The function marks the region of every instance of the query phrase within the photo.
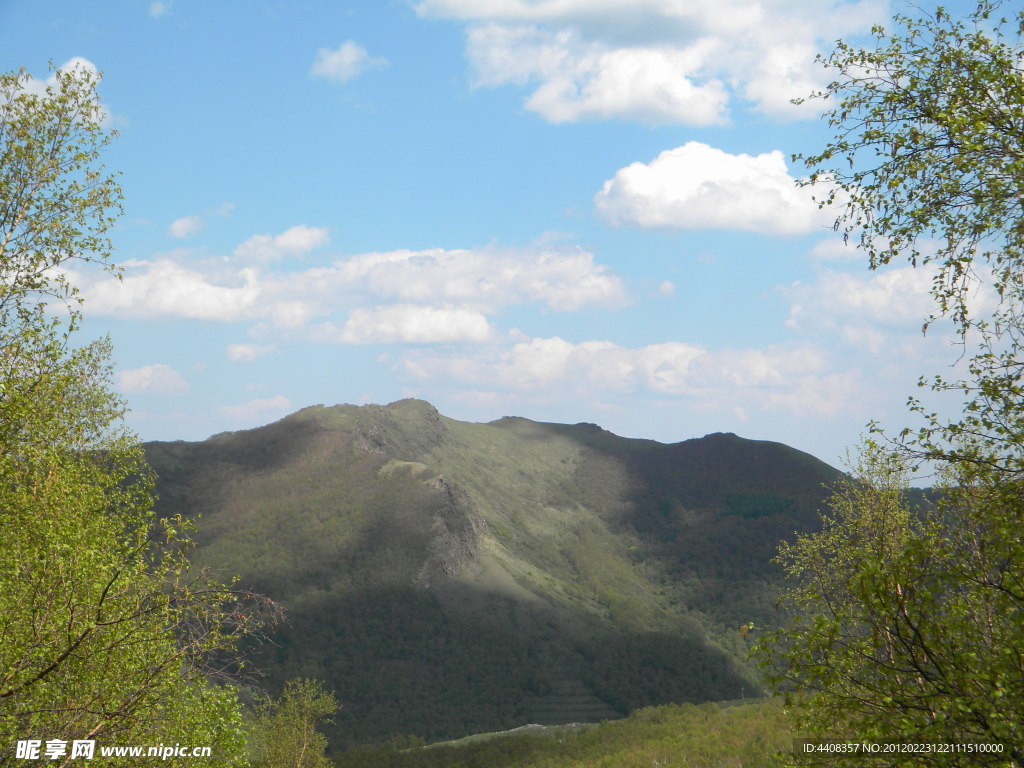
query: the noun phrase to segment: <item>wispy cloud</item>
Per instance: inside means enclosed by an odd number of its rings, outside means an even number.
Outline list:
[[[234,362],[253,362],[259,357],[273,352],[277,349],[275,345],[239,344],[227,345],[225,352],[228,360]]]
[[[258,419],[263,420],[269,415],[286,413],[291,410],[292,406],[288,398],[282,395],[278,395],[271,398],[251,400],[243,404],[234,406],[222,406],[217,409],[220,414],[236,422],[251,422]]]
[[[570,342],[558,337],[526,339],[507,346],[496,345],[487,353],[413,351],[403,354],[398,365],[403,373],[419,380],[450,379],[462,386],[496,388],[510,392],[539,391],[564,397],[631,393],[684,398],[698,398],[706,404],[733,405],[757,405],[763,409],[780,409],[827,414],[837,413],[851,394],[853,374],[830,372],[825,357],[816,346],[804,344],[774,345],[766,349],[710,350],[693,343],[669,342],[630,348],[607,341]]]
[[[168,13],[173,5],[173,0],[154,0],[149,7],[149,15],[153,18],[161,18]]]
[[[781,293],[791,302],[787,326],[802,334],[830,337],[859,352],[902,362],[929,357],[931,368],[952,364],[949,354],[956,336],[950,323],[937,322],[922,339],[924,322],[936,308],[931,292],[938,272],[933,264],[916,266],[890,267],[868,273],[824,269],[812,281],[798,282],[782,288]],[[984,269],[979,269],[979,279],[968,300],[972,316],[985,316],[997,306],[999,300]]]
[[[320,48],[310,71],[310,75],[322,77],[340,82],[347,82],[357,77],[368,69],[386,66],[389,62],[383,58],[372,58],[364,47],[351,40],[347,40],[336,49]]]
[[[328,322],[313,329],[314,338],[335,343],[361,344],[378,343],[424,343],[479,342],[485,341],[492,335],[492,328],[483,314],[468,308],[446,305],[437,307],[401,304],[371,309],[355,309],[351,311],[347,322],[340,329]]]
[[[167,232],[168,237],[179,239],[188,238],[196,234],[205,227],[209,216],[230,217],[235,207],[231,202],[224,202],[217,208],[213,210],[207,209],[201,213],[188,215],[175,219],[169,226]]]
[[[190,392],[191,388],[180,374],[168,365],[162,364],[154,364],[140,368],[117,371],[115,375],[115,382],[118,389],[127,394],[141,394],[145,393],[160,394],[184,394]]]
[[[205,226],[205,220],[200,215],[189,215],[174,220],[168,228],[168,236],[173,238],[180,239],[188,238],[199,232]]]

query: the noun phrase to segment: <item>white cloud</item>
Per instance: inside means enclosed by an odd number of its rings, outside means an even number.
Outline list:
[[[809,375],[797,377],[791,387],[767,393],[764,399],[765,410],[783,410],[799,416],[813,415],[832,416],[843,412],[849,403],[854,402],[863,397],[863,385],[856,373],[847,371],[818,375]]]
[[[846,326],[874,326],[895,330],[902,326],[906,330],[918,330],[935,305],[929,293],[936,270],[928,266],[919,268],[908,266],[866,273],[857,273],[826,271],[820,274],[815,282],[810,284],[796,283],[783,291],[791,301],[790,314],[787,324],[794,329],[816,330]]]
[[[205,224],[205,220],[200,215],[190,215],[174,220],[169,227],[167,233],[169,237],[181,239],[190,237],[202,229]]]
[[[263,355],[276,351],[275,345],[268,345],[262,346],[254,344],[231,344],[226,347],[226,354],[229,361],[238,362],[251,362]]]
[[[329,229],[298,225],[290,228],[281,234],[274,236],[266,234],[254,235],[235,248],[233,255],[238,259],[253,262],[268,262],[287,257],[299,256],[324,246],[329,242]]]
[[[606,267],[594,264],[593,255],[578,248],[542,248],[514,250],[447,250],[439,249],[362,254],[339,262],[333,268],[315,271],[315,280],[323,286],[340,286],[406,302],[467,302],[477,305],[496,306],[538,301],[557,311],[571,311],[587,306],[621,306],[629,301],[624,286],[619,278],[609,273]]]
[[[852,240],[848,242],[840,237],[832,237],[818,241],[812,248],[809,254],[813,259],[824,261],[851,261],[857,259],[863,259],[866,264],[867,260],[863,252],[857,247],[856,242]]]
[[[352,309],[348,320],[340,330],[328,323],[314,329],[314,337],[329,342],[351,344],[386,343],[423,343],[482,342],[491,336],[492,330],[485,316],[474,310],[448,305],[436,307],[400,304],[372,309]]]
[[[218,408],[219,413],[228,418],[236,421],[245,422],[261,417],[265,417],[267,413],[279,413],[289,411],[292,407],[290,401],[281,394],[271,398],[250,400],[246,403],[235,406],[222,406]]]
[[[826,47],[825,41],[819,37],[817,41],[808,40],[804,41],[784,42],[745,52],[745,83],[741,92],[748,102],[755,104],[763,112],[780,120],[816,117],[815,112],[810,107],[814,102],[809,102],[805,105],[796,105],[791,102],[796,98],[807,98],[813,93],[823,89],[825,85],[821,67],[813,64],[816,55]],[[826,44],[831,47],[831,39]]]
[[[615,117],[654,123],[676,122],[697,125],[722,124],[728,96],[721,82],[713,79],[698,85],[693,77],[701,68],[702,46],[681,50],[665,47],[612,49],[600,44],[582,42],[574,31],[550,32],[533,27],[512,27],[490,25],[469,30],[468,54],[476,69],[478,85],[523,84],[540,79],[541,83],[524,105],[554,123]]]
[[[128,261],[122,265],[125,269],[123,280],[112,278],[101,279],[82,290],[89,312],[99,315],[133,318],[175,317],[226,322],[254,317],[261,291],[254,271],[249,269],[241,270],[231,278],[232,285],[219,285],[211,282],[209,276],[181,266],[168,258],[153,262]]]
[[[371,58],[365,48],[351,40],[347,40],[334,50],[323,48],[319,49],[316,58],[310,70],[311,75],[324,77],[341,82],[345,82],[355,78],[368,68],[385,66],[389,62],[382,58]]]
[[[596,21],[604,17],[617,16],[624,22],[628,22],[628,11],[641,17],[654,12],[661,14],[666,3],[661,0],[633,0],[628,4],[618,0],[422,0],[415,6],[419,14],[466,19],[477,19],[494,18],[504,21],[557,23],[578,22],[588,17]]]
[[[417,379],[454,378],[463,387],[481,385],[515,391],[559,392],[592,398],[604,393],[628,393],[643,391],[663,396],[697,398],[706,405],[758,404],[764,409],[785,409],[801,413],[836,413],[852,392],[849,386],[837,387],[832,393],[821,381],[838,376],[834,381],[854,381],[853,374],[826,373],[826,360],[815,347],[803,345],[777,345],[764,350],[708,350],[694,343],[668,342],[630,349],[607,341],[588,341],[576,344],[557,337],[528,339],[487,355],[414,351],[402,356],[400,368]],[[805,405],[797,395],[800,391],[816,393]]]
[[[174,220],[169,227],[167,233],[169,237],[181,239],[191,237],[206,226],[206,217],[211,215],[221,217],[230,217],[235,208],[233,203],[225,201],[214,210],[207,209],[201,214],[187,215]]]
[[[787,325],[795,330],[809,334],[826,334],[842,340],[851,348],[891,359],[911,360],[927,356],[940,365],[948,358],[950,345],[957,337],[951,324],[940,322],[930,328],[926,338],[922,339],[922,326],[936,307],[931,291],[938,271],[934,265],[890,267],[865,273],[824,270],[810,283],[795,283],[781,290],[791,303]],[[998,296],[991,286],[989,275],[984,271],[968,301],[971,314],[980,318],[992,312],[998,304]]]
[[[141,394],[145,393],[166,394],[183,394],[192,390],[181,375],[176,370],[164,364],[155,364],[135,369],[117,371],[115,375],[116,386],[121,391],[127,394]]]
[[[804,378],[806,374],[816,373],[825,369],[825,360],[817,349],[804,346],[771,346],[766,350],[726,350],[711,352],[696,359],[693,366],[688,370],[689,376],[684,386],[700,389],[714,389],[724,387],[742,389],[764,388],[785,390]]]
[[[161,18],[168,12],[173,4],[173,0],[154,0],[149,7],[149,15],[154,18]]]
[[[540,246],[521,250],[511,249],[398,251],[363,254],[337,260],[334,264],[297,271],[275,270],[268,259],[275,254],[311,248],[326,240],[326,230],[296,227],[281,235],[252,238],[235,250],[239,259],[197,261],[194,252],[182,248],[151,262],[127,261],[123,281],[98,272],[66,273],[81,290],[89,314],[137,319],[173,317],[223,322],[257,321],[263,333],[286,332],[328,343],[418,342],[422,343],[479,342],[491,337],[492,329],[487,317],[506,306],[537,302],[554,311],[572,311],[587,307],[621,307],[630,301],[622,280],[594,260],[593,255],[578,248]],[[238,261],[243,259],[262,263],[239,268]]]
[[[610,224],[687,229],[719,228],[744,230],[780,235],[803,233],[831,226],[835,216],[828,209],[820,210],[809,189],[796,186],[796,181],[789,173],[782,153],[777,150],[755,156],[745,154],[733,155],[699,142],[689,142],[683,146],[663,152],[648,164],[637,162],[619,170],[595,196],[595,206],[600,216]],[[815,190],[815,196],[823,197],[825,193],[819,183]]]
[[[551,122],[607,117],[703,125],[725,122],[729,100],[736,97],[754,105],[758,110],[782,119],[816,116],[813,109],[791,105],[790,99],[806,96],[826,83],[824,70],[814,62],[815,53],[829,49],[836,38],[867,31],[872,23],[887,20],[886,0],[620,0],[421,0],[416,7],[420,15],[458,19],[471,23],[467,32],[467,55],[479,85],[493,86],[507,83],[536,86],[525,105]]]

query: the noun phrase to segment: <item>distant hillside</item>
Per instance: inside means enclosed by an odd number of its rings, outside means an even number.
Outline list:
[[[272,691],[294,676],[317,677],[327,682],[343,705],[330,734],[334,748],[410,735],[436,740],[537,722],[552,723],[613,718],[645,705],[740,698],[758,691],[737,626],[747,621],[770,623],[777,573],[769,562],[780,539],[814,527],[825,484],[839,477],[836,469],[784,445],[718,434],[670,445],[619,437],[591,424],[563,425],[508,418],[480,425],[447,419],[425,401],[403,400],[388,406],[313,406],[260,429],[217,435],[201,443],[147,443],[147,455],[158,476],[159,514],[201,515],[194,558],[285,604],[291,624],[258,657]]]

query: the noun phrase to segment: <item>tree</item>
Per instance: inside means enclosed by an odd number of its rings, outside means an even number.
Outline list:
[[[333,693],[324,691],[319,680],[299,679],[286,683],[281,699],[276,701],[269,699],[257,705],[251,731],[251,742],[254,763],[263,768],[327,768],[330,764],[325,754],[327,740],[316,728],[339,708]]]
[[[761,640],[757,652],[772,671],[768,678],[795,704],[801,730],[816,737],[888,743],[1001,744],[1002,752],[881,756],[847,755],[834,761],[840,764],[1024,765],[1024,641],[1020,636],[1024,589],[1017,532],[1024,516],[1021,500],[1008,497],[1005,483],[964,485],[955,472],[936,492],[937,498],[914,509],[907,501],[907,465],[902,455],[870,442],[852,476],[836,487],[821,533],[805,535],[780,550],[780,558],[794,584],[781,601],[789,621]]]
[[[110,389],[109,341],[72,346],[80,320],[80,299],[66,269],[90,261],[110,269],[108,231],[120,209],[120,189],[98,160],[113,134],[104,128],[94,73],[83,67],[57,72],[44,93],[32,93],[25,73],[0,75],[0,764],[13,760],[16,740],[94,740],[121,745],[176,743],[212,747],[214,757],[229,763],[242,756],[245,738],[233,689],[210,684],[210,678],[231,669],[228,654],[238,639],[258,631],[267,603],[211,581],[205,573],[192,573],[185,558],[187,522],[153,519],[150,476],[137,440],[120,425],[124,404]],[[69,748],[56,763],[71,760]]]
[[[1024,426],[1021,346],[1024,341],[1024,76],[1024,12],[1010,20],[994,18],[1002,0],[981,0],[966,20],[957,20],[940,8],[922,19],[896,16],[897,33],[875,27],[876,47],[861,50],[840,42],[835,52],[822,62],[837,75],[826,91],[815,95],[834,105],[825,114],[836,137],[820,154],[801,158],[812,171],[806,183],[827,185],[822,204],[847,198],[835,228],[857,238],[873,269],[900,259],[935,268],[932,290],[936,310],[925,321],[925,331],[938,318],[952,319],[968,359],[968,377],[950,383],[939,377],[920,383],[939,391],[961,391],[966,396],[963,419],[945,423],[914,400],[911,407],[925,417],[925,425],[908,444],[908,458],[962,461],[983,471],[1024,474]],[[997,305],[985,311],[981,288],[990,288]]]
[[[963,331],[971,322],[967,298],[979,277],[976,267],[986,263],[1000,296],[1019,304],[1003,308],[1018,311],[1023,281],[1020,268],[1024,250],[1020,195],[1024,186],[1024,87],[1020,57],[1024,15],[1012,23],[991,18],[1001,0],[981,0],[966,20],[956,20],[941,8],[922,19],[896,15],[897,33],[874,27],[875,48],[854,48],[840,41],[834,54],[821,62],[837,76],[826,91],[813,96],[837,104],[825,112],[836,137],[818,156],[797,156],[813,171],[805,184],[829,183],[829,193],[823,201],[835,202],[839,188],[848,200],[835,228],[857,236],[873,268],[904,258],[915,264],[934,263],[940,268],[933,287],[939,313],[950,313]],[[1008,326],[1019,327],[1019,314],[1003,315]],[[1014,41],[1008,42],[1005,27],[1014,27]]]
[[[806,158],[812,184],[828,184],[823,202],[846,199],[835,228],[856,237],[874,269],[898,259],[933,268],[934,311],[925,321],[925,330],[941,318],[953,321],[968,371],[963,380],[922,379],[921,384],[941,392],[958,391],[964,398],[963,414],[947,421],[911,398],[911,410],[925,419],[922,428],[902,430],[898,439],[867,443],[852,477],[837,488],[819,534],[804,536],[779,554],[792,580],[781,601],[789,623],[763,638],[755,650],[777,687],[789,689],[802,728],[809,734],[913,743],[1000,743],[1004,752],[814,756],[811,761],[843,764],[1024,765],[1024,542],[1019,535],[1024,518],[1024,83],[1024,14],[997,19],[1000,3],[982,0],[963,21],[940,9],[921,18],[895,16],[895,33],[876,26],[874,47],[861,49],[842,43],[824,63],[837,77],[820,96],[831,105],[826,115],[836,137],[820,154]],[[909,505],[906,476],[925,461],[937,468],[939,480],[931,502]],[[984,287],[996,298],[990,308],[976,297]]]

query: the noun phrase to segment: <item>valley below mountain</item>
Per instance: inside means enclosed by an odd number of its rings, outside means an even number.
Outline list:
[[[288,620],[267,643],[250,649],[266,688],[276,695],[286,679],[320,678],[343,705],[327,729],[333,750],[411,735],[432,741],[535,723],[595,722],[655,704],[739,699],[761,694],[757,673],[748,663],[740,624],[771,625],[780,571],[770,562],[780,541],[817,528],[817,511],[840,472],[813,457],[781,444],[718,433],[673,444],[619,437],[592,424],[551,424],[510,417],[481,425],[449,419],[423,400],[405,400],[387,405],[309,407],[266,427],[214,436],[202,442],[153,442],[144,447],[157,477],[157,515],[198,518],[192,561],[282,604]]]

